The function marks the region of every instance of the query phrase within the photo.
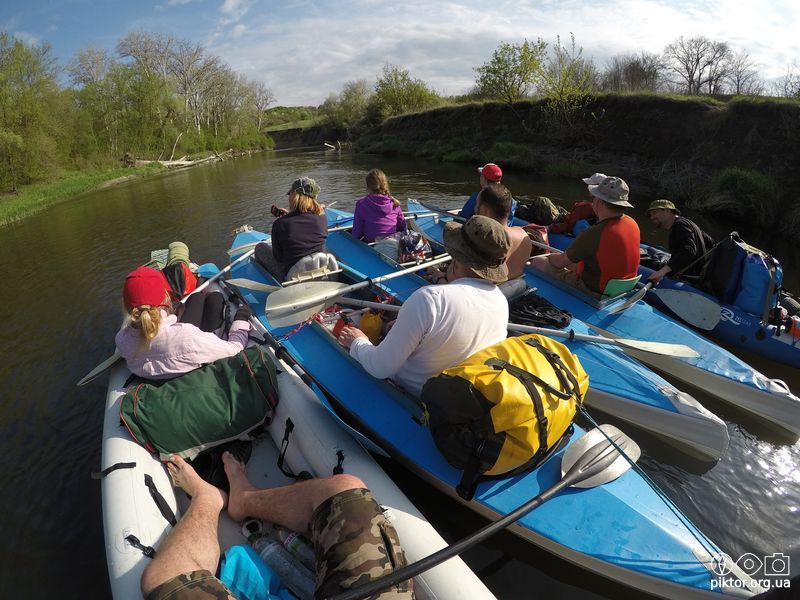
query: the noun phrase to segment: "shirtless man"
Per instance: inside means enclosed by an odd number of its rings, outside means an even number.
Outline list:
[[[491,218],[504,226],[510,240],[510,247],[505,261],[508,268],[508,279],[512,280],[523,276],[525,265],[531,257],[532,243],[530,238],[522,227],[506,225],[511,210],[512,196],[509,190],[500,183],[490,183],[479,193],[476,203],[476,214]]]
[[[167,466],[174,482],[191,496],[190,506],[144,570],[140,582],[142,594],[147,600],[237,600],[215,575],[220,556],[217,528],[220,513],[226,506],[230,518],[237,522],[248,516],[275,523],[298,532],[309,534],[316,549],[317,597],[323,598],[348,590],[352,581],[367,581],[386,575],[407,564],[395,530],[361,480],[348,474],[309,480],[287,486],[258,490],[247,478],[245,467],[226,451],[222,457],[226,474],[230,483],[230,495],[202,480],[193,468],[179,456],[170,456]],[[411,600],[413,583],[409,580],[382,592],[376,597],[382,600]]]

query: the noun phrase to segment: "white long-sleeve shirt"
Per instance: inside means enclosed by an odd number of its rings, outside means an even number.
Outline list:
[[[496,285],[478,278],[461,278],[449,284],[425,286],[414,292],[404,304],[393,327],[381,343],[375,347],[367,338],[357,337],[351,345],[350,354],[373,376],[379,378],[391,378],[412,395],[419,397],[424,384],[429,378],[447,368],[457,365],[475,352],[505,339],[509,315],[507,301]]]

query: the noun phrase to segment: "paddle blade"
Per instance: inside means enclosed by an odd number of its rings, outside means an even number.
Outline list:
[[[682,358],[696,358],[700,356],[698,352],[684,344],[675,344],[660,342],[653,342],[623,338],[618,338],[613,340],[621,346],[634,350],[638,350],[651,353],[672,356]]]
[[[640,457],[641,451],[637,444],[619,429],[609,424],[603,424],[587,433],[567,448],[563,455],[561,464],[562,476],[566,477],[571,473],[578,473],[577,478],[569,483],[574,487],[588,488],[604,484],[616,479],[629,469]]]
[[[687,323],[700,329],[709,331],[714,329],[720,321],[720,306],[715,301],[700,294],[684,290],[670,289],[655,289],[654,292],[658,297],[670,310]]]
[[[80,380],[77,382],[77,386],[82,386],[94,380],[104,374],[108,370],[115,365],[118,361],[122,359],[121,355],[116,350],[115,353],[98,365]]]
[[[644,298],[648,290],[654,285],[650,282],[639,289],[627,300],[623,303],[609,310],[609,314],[616,314],[622,312],[640,300]]]
[[[277,327],[287,326],[303,322],[330,304],[330,300],[336,297],[338,292],[351,286],[338,282],[323,281],[317,282],[311,281],[297,284],[277,290],[268,295],[265,307],[266,314],[271,324]]]

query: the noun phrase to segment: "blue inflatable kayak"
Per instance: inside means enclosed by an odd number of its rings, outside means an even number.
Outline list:
[[[520,536],[576,564],[637,589],[663,597],[679,599],[710,597],[747,585],[743,575],[719,579],[712,570],[718,567],[721,551],[636,470],[630,470],[612,482],[595,488],[569,489],[520,519],[511,529]],[[386,382],[369,376],[336,341],[325,326],[316,320],[280,328],[272,326],[264,310],[268,292],[242,290],[256,317],[324,391],[339,415],[391,456],[447,494],[462,502],[455,490],[462,473],[449,465],[439,453],[428,430],[416,418],[419,409],[414,401]],[[481,482],[468,506],[488,518],[502,517],[559,480],[561,449],[537,469],[510,477]],[[278,283],[253,261],[245,261],[232,268],[232,276],[270,285]],[[265,234],[251,231],[238,234],[233,243],[233,260],[255,241],[265,239]],[[585,432],[576,425],[569,444],[581,438]]]
[[[800,401],[782,380],[770,379],[740,359],[642,301],[635,303],[622,312],[613,314],[612,309],[625,301],[626,295],[601,302],[531,267],[526,267],[525,280],[553,304],[570,312],[597,332],[604,336],[684,344],[696,350],[700,356],[696,358],[674,357],[625,349],[626,353],[648,365],[704,392],[760,418],[774,428],[795,437],[800,436]],[[452,217],[445,215],[435,217],[421,217],[414,222],[433,240],[441,243],[443,223]],[[432,209],[409,200],[410,211],[430,213]]]
[[[726,449],[728,441],[728,431],[724,422],[701,406],[694,398],[680,391],[663,379],[613,346],[576,341],[567,342],[571,351],[578,356],[589,377],[590,389],[586,397],[586,404],[631,423],[642,429],[655,434],[702,460],[718,460]],[[351,278],[358,280],[380,276],[401,269],[398,264],[387,259],[362,242],[354,240],[347,231],[329,233],[327,248],[339,259],[340,265]],[[422,277],[413,274],[384,282],[381,287],[399,301],[405,301],[414,290],[427,283]],[[342,211],[329,210],[329,221],[334,227],[350,215]],[[591,335],[591,331],[580,320],[574,319],[569,326],[575,333]]]
[[[762,315],[753,314],[734,304],[721,303],[716,297],[701,290],[686,282],[664,277],[658,285],[658,289],[678,290],[690,294],[697,294],[719,305],[719,320],[713,329],[702,332],[708,336],[777,362],[800,369],[800,336],[787,332],[783,326],[772,324],[764,320]],[[672,312],[655,291],[650,291],[645,298],[648,303],[668,314],[680,318],[678,314]],[[550,237],[553,245],[559,247],[566,247],[572,239],[567,236],[561,235]],[[641,281],[646,281],[653,270],[640,265]]]

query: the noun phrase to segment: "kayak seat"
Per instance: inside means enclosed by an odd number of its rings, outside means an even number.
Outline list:
[[[328,279],[341,271],[336,259],[332,254],[324,252],[318,252],[311,255],[304,257],[292,266],[287,273],[284,283],[295,283],[311,279],[319,280]]]
[[[604,290],[603,295],[604,298],[610,298],[631,291],[639,281],[641,276],[638,275],[634,277],[626,279],[613,279],[609,280]]]

